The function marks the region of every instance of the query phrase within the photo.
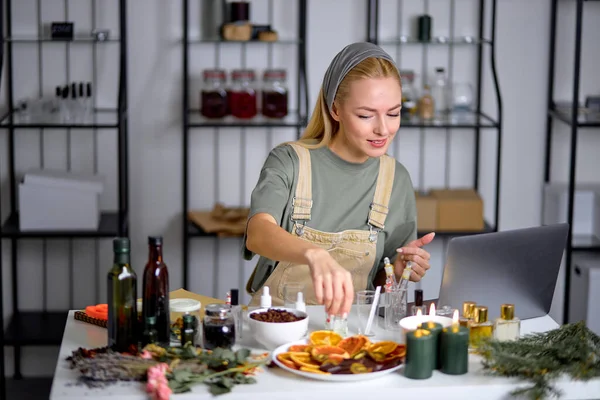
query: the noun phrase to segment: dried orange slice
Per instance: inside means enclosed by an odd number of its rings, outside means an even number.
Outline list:
[[[290,354],[290,359],[295,363],[298,368],[302,367],[315,368],[319,368],[320,366],[321,365],[312,359],[310,354],[308,353],[300,353],[302,352],[294,353],[293,352],[288,354]]]
[[[326,374],[328,375],[332,373],[328,372],[322,371],[318,368],[314,368],[301,366],[300,369],[301,371],[313,373],[320,374]]]
[[[386,359],[387,355],[393,352],[397,348],[398,344],[394,342],[390,341],[384,341],[375,343],[370,346],[367,351],[370,357],[375,361],[380,362]]]
[[[291,352],[310,352],[312,348],[312,346],[308,345],[293,345],[289,347],[288,351]]]
[[[343,349],[348,352],[351,357],[357,354],[363,349],[367,347],[371,344],[368,338],[364,336],[360,335],[348,337],[338,343],[337,346]]]
[[[297,370],[298,368],[296,364],[290,357],[290,353],[281,353],[276,356],[276,357],[278,361],[279,361],[286,366],[290,368],[295,369]]]
[[[368,367],[361,363],[352,363],[350,367],[350,369],[351,373],[355,374],[366,373],[372,372],[372,368],[368,368]]]
[[[336,346],[326,345],[319,345],[321,346],[316,346],[312,348],[311,353],[312,356],[316,361],[323,362],[328,359],[332,355],[339,355],[344,358],[348,358],[349,354],[345,350],[341,348]]]
[[[398,344],[396,348],[392,352],[387,354],[382,360],[382,362],[386,363],[391,361],[405,357],[406,353],[406,349],[405,345]]]
[[[310,334],[309,343],[314,346],[323,345],[329,345],[336,346],[343,338],[338,334],[332,331],[326,330],[322,330],[318,331],[315,331]]]

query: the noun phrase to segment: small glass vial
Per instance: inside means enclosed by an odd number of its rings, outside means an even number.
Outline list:
[[[225,304],[215,304],[206,304],[205,311],[205,316],[203,320],[203,348],[211,350],[218,348],[225,348],[230,349],[235,343],[236,339],[234,319],[232,315],[230,306]]]
[[[430,89],[429,85],[425,85],[422,97],[419,100],[418,107],[419,117],[423,120],[430,120],[434,118],[434,99],[430,93]]]
[[[412,307],[412,315],[415,316],[417,315],[417,311],[421,309],[421,315],[425,315],[427,314],[427,310],[423,303],[423,290],[421,289],[415,289],[414,292],[414,304]]]
[[[343,337],[348,336],[348,324],[347,317],[345,318],[341,315],[329,315],[326,319],[325,329],[330,330],[338,334]]]
[[[153,344],[158,342],[158,333],[156,329],[156,316],[150,316],[146,318],[145,327],[143,331],[142,338],[142,348],[149,344]]]
[[[204,86],[201,92],[201,114],[207,118],[215,119],[225,117],[228,112],[228,97],[225,84],[226,80],[225,70],[217,69],[207,70],[203,71]]]
[[[185,346],[187,343],[191,343],[192,346],[196,346],[197,326],[197,321],[195,316],[191,314],[185,314],[183,317],[183,326],[181,330],[181,347]]]
[[[469,341],[470,347],[474,349],[478,348],[482,340],[493,337],[493,326],[492,322],[488,321],[488,308],[484,306],[477,306],[475,309],[475,314],[474,319],[470,326],[469,331]]]
[[[272,118],[284,118],[288,113],[288,90],[286,86],[286,71],[282,69],[271,69],[265,71],[263,78],[262,101],[262,114],[267,117]]]
[[[231,114],[232,115],[237,118],[244,119],[251,119],[257,115],[257,96],[256,89],[253,87],[255,79],[255,73],[251,70],[243,70],[239,69],[232,72],[232,85],[229,91],[229,106]]]
[[[520,319],[515,316],[515,309],[513,304],[501,304],[501,317],[496,319],[494,322],[494,338],[500,341],[512,341],[518,339],[520,335]]]
[[[475,302],[465,301],[467,302],[463,302],[463,306],[462,315],[459,320],[459,324],[464,327],[468,328],[473,320],[475,314],[475,310],[476,304]]]

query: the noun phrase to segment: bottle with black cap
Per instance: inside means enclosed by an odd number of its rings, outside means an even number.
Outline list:
[[[417,311],[420,309],[422,315],[426,315],[426,306],[424,306],[423,301],[423,290],[421,289],[415,289],[414,292],[414,304],[412,307],[412,314],[413,316],[417,315]]]
[[[236,336],[236,340],[241,340],[242,337],[243,319],[242,307],[239,303],[239,289],[231,289],[230,293],[231,295],[231,310],[234,320]]]
[[[158,342],[161,346],[169,346],[170,342],[170,323],[169,300],[169,277],[167,265],[164,263],[162,249],[164,239],[160,236],[150,236],[148,239],[149,252],[148,261],[145,267],[143,277],[143,303],[142,307],[143,317],[142,321],[147,321],[149,317],[155,317]]]
[[[113,243],[114,261],[111,269],[108,274],[107,289],[108,315],[107,327],[108,339],[108,346],[119,352],[126,352],[137,353],[138,340],[137,335],[137,276],[130,263],[130,242],[128,238],[114,238]]]

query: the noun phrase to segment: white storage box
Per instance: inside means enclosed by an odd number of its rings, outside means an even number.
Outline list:
[[[100,217],[99,202],[99,196],[103,189],[102,180],[99,176],[75,174],[63,171],[47,170],[34,170],[26,173],[23,180],[19,185],[19,212],[20,230],[24,231],[77,230],[98,230]]]
[[[577,184],[575,189],[574,202],[573,235],[575,239],[577,236],[590,237],[594,237],[596,240],[600,239],[600,184],[586,183],[588,184]],[[545,186],[545,191],[544,224],[550,224],[562,222],[566,222],[568,214],[568,185],[565,183],[552,183]]]
[[[571,277],[571,284],[569,308],[569,322],[577,322],[584,320],[589,329],[600,336],[600,254],[576,254],[573,258],[573,265]]]

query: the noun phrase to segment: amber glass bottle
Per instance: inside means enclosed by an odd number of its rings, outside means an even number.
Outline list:
[[[156,317],[156,323],[155,328],[157,332],[158,342],[161,346],[169,346],[170,342],[170,325],[169,302],[169,276],[167,266],[163,260],[162,247],[163,241],[161,236],[152,236],[148,238],[149,254],[148,261],[145,267],[143,277],[143,322],[147,321],[149,317]]]

